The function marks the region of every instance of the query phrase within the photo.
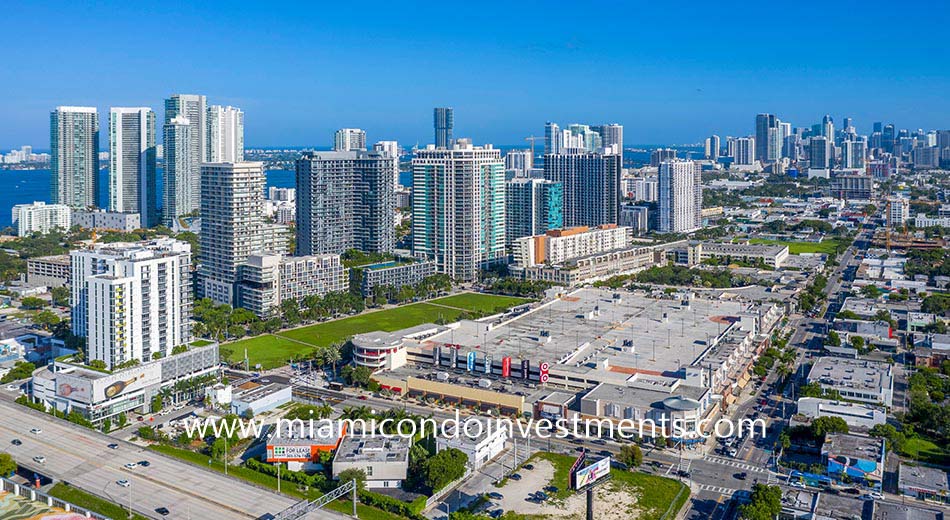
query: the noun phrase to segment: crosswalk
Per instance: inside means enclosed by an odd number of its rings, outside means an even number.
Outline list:
[[[730,496],[736,493],[736,489],[727,488],[723,487],[704,484],[696,484],[701,490],[715,492],[723,495]]]
[[[714,463],[728,466],[754,472],[764,473],[768,473],[769,470],[760,466],[755,466],[744,462],[707,455],[703,457],[703,460]]]

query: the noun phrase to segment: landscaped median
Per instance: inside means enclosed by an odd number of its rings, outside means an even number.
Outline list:
[[[98,497],[76,488],[60,482],[56,484],[47,492],[52,496],[80,507],[108,517],[117,520],[129,518],[128,513],[128,509]],[[146,518],[138,514],[134,514],[132,520],[147,520]]]
[[[523,298],[477,293],[464,293],[441,298],[362,314],[280,332],[276,334],[268,334],[227,344],[221,347],[230,363],[243,362],[246,351],[251,368],[259,364],[264,370],[284,365],[296,356],[309,354],[314,348],[345,342],[354,335],[376,331],[394,331],[426,323],[449,323],[466,316],[471,317],[494,314],[530,301]]]

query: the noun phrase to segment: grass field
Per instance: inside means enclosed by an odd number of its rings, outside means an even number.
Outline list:
[[[259,363],[266,369],[272,368],[286,364],[295,354],[306,353],[313,348],[273,334],[267,334],[224,345],[220,349],[230,351],[226,359],[231,362],[243,362],[245,349],[247,349],[251,369]]]
[[[111,518],[114,520],[128,519],[128,509],[85,492],[81,490],[67,485],[60,482],[56,484],[50,489],[49,494],[55,497],[81,507]],[[138,514],[134,514],[133,520],[146,520],[146,518]]]
[[[902,453],[910,457],[920,461],[935,464],[947,464],[950,460],[950,453],[936,444],[926,439],[915,437],[906,440],[902,448]]]
[[[629,489],[637,494],[637,507],[641,510],[637,520],[657,520],[663,517],[667,510],[671,511],[667,518],[673,518],[689,497],[689,491],[679,492],[686,487],[679,481],[646,473],[626,471],[611,469],[612,481],[606,485]],[[563,500],[573,494],[569,484],[569,471],[575,460],[573,456],[544,452],[535,455],[533,459],[543,459],[548,461],[555,467],[555,473],[549,484],[559,488],[554,498]]]
[[[532,300],[510,296],[475,293],[462,293],[429,301],[428,303],[432,303],[470,311],[482,312],[491,314],[500,312],[515,306],[523,304]]]
[[[268,334],[223,345],[230,363],[243,361],[246,348],[251,368],[260,363],[264,370],[284,365],[296,354],[307,353],[314,347],[344,342],[354,335],[374,331],[393,331],[422,324],[435,322],[440,318],[447,322],[455,321],[464,312],[496,313],[516,305],[531,301],[523,298],[475,293],[462,293],[422,303],[417,303],[316,324],[273,334]]]
[[[277,333],[281,336],[317,346],[341,343],[356,334],[374,331],[392,331],[434,321],[441,317],[447,321],[454,321],[463,311],[422,303],[408,305],[354,316]]]
[[[789,254],[805,254],[810,253],[833,254],[836,252],[839,241],[836,239],[826,239],[819,243],[813,242],[802,242],[780,241],[761,239],[751,239],[749,243],[756,244],[776,244],[789,246]]]

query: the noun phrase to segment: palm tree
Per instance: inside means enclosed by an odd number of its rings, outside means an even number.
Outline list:
[[[343,418],[353,420],[361,419],[366,420],[371,419],[373,416],[372,410],[363,404],[362,406],[356,407],[345,407],[340,417]]]
[[[329,417],[333,412],[332,406],[327,403],[323,403],[315,408],[315,413],[319,419],[324,419]]]
[[[334,343],[324,349],[322,353],[324,362],[324,364],[332,364],[333,369],[332,374],[333,378],[336,379],[336,371],[337,363],[342,360],[341,345]]]

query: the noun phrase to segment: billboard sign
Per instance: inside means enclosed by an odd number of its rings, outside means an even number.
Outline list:
[[[56,385],[56,395],[65,398],[89,404],[92,396],[92,381],[88,379],[70,374],[58,372],[55,379]]]
[[[511,371],[511,358],[506,356],[502,358],[502,376],[506,378],[510,377]]]
[[[95,403],[113,399],[125,394],[161,383],[161,363],[152,363],[152,364],[135,367],[93,381],[93,398]]]
[[[467,353],[466,360],[466,365],[467,371],[471,372],[475,370],[476,353],[473,351]]]
[[[522,360],[521,362],[522,378],[527,380],[529,376],[530,362],[529,360]]]
[[[540,417],[546,419],[554,421],[562,418],[562,407],[548,404],[542,404],[539,408],[539,413]]]
[[[433,363],[436,367],[441,365],[441,353],[442,349],[441,346],[436,346],[434,348]]]
[[[486,353],[485,355],[484,362],[485,363],[484,368],[484,372],[487,374],[491,374],[492,370],[492,358],[491,354]]]
[[[96,404],[119,397],[125,394],[161,383],[161,363],[151,363],[127,369],[120,372],[93,379],[74,374],[61,372],[56,374],[56,392],[58,396],[90,404]]]
[[[549,367],[550,369],[549,363],[545,362],[541,362],[539,365],[539,381],[542,383],[546,383],[549,378]]]
[[[307,445],[276,445],[268,448],[268,460],[281,461],[287,460],[306,461],[311,459],[311,446]]]
[[[599,480],[609,475],[610,469],[610,457],[606,457],[594,463],[581,468],[576,471],[574,479],[574,490],[580,490],[595,483]]]
[[[457,368],[458,356],[458,349],[456,348],[451,348],[450,351],[451,362],[450,367],[454,369]]]

